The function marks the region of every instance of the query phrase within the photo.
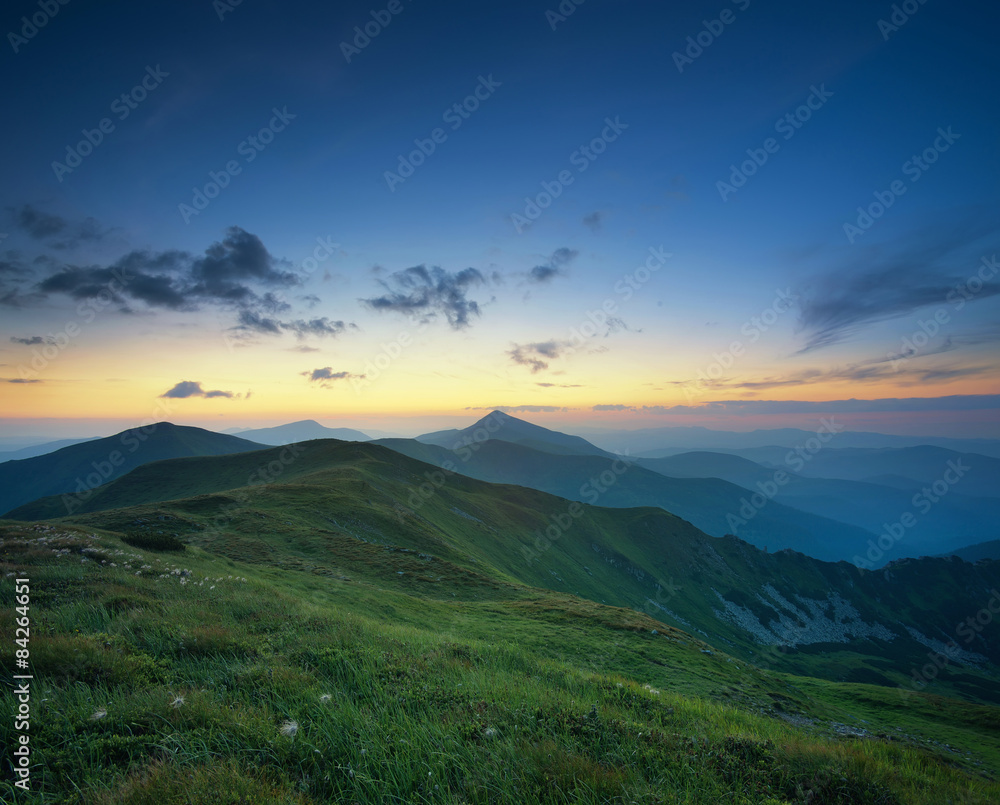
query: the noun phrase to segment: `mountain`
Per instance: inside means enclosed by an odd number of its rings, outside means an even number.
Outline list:
[[[832,679],[905,685],[916,662],[923,666],[928,650],[956,637],[956,624],[983,607],[1000,583],[1000,563],[973,565],[954,559],[904,560],[880,571],[866,572],[846,563],[828,564],[792,551],[765,553],[738,538],[711,538],[684,520],[659,508],[606,508],[572,501],[524,487],[492,484],[442,470],[375,444],[320,441],[239,454],[166,460],[143,465],[99,490],[69,520],[85,527],[121,532],[139,541],[173,535],[193,547],[282,571],[294,570],[382,586],[398,574],[401,589],[434,599],[449,598],[471,584],[475,599],[519,597],[510,585],[523,585],[646,613],[664,624],[688,631],[740,659]],[[1000,694],[981,675],[985,664],[1000,665],[1000,623],[990,624],[967,641],[954,666],[937,681],[976,698],[1000,701]],[[504,442],[484,443],[512,451],[527,450]]]
[[[577,455],[612,455],[581,438],[545,428],[511,416],[503,412],[495,410],[468,428],[443,430],[418,436],[416,440],[424,443],[437,445],[452,450],[477,444],[491,439],[504,441],[533,448],[544,452]]]
[[[322,503],[321,482],[259,498],[253,517],[242,517],[238,498],[203,501],[201,514],[178,519],[166,509],[132,509],[139,529],[99,531],[71,523],[0,523],[5,565],[44,607],[44,627],[32,630],[28,668],[38,682],[19,683],[34,694],[30,731],[30,756],[43,761],[31,774],[30,789],[40,802],[183,803],[459,802],[496,804],[650,802],[824,803],[937,805],[1000,802],[1000,747],[996,727],[1000,707],[954,696],[953,676],[975,697],[975,683],[988,675],[946,659],[940,676],[927,673],[924,691],[773,672],[771,661],[798,653],[822,668],[822,659],[802,645],[760,656],[759,667],[643,613],[497,577],[493,567],[404,547],[420,524],[412,520],[381,544],[362,525],[382,507],[373,499],[353,522],[348,497],[335,501],[343,525],[291,529],[285,512]],[[473,522],[428,505],[426,517],[460,545],[491,539]],[[24,693],[9,684],[0,689],[0,706],[16,714]],[[865,676],[859,657],[845,654],[832,675]],[[2,801],[20,801],[15,770],[0,781]],[[286,527],[280,537],[245,527],[254,520]],[[14,640],[0,650],[6,667],[15,667]],[[156,534],[159,526],[181,529],[183,539]],[[891,653],[870,661],[893,667],[900,661]]]
[[[887,551],[880,551],[888,557],[940,553],[943,549],[979,542],[997,534],[1000,521],[1000,500],[994,497],[973,497],[961,494],[962,484],[957,485],[943,496],[923,492],[918,481],[890,476],[880,476],[889,486],[880,483],[799,476],[792,470],[806,464],[794,453],[792,466],[783,462],[777,469],[765,467],[738,455],[707,452],[696,452],[655,459],[636,459],[639,465],[671,477],[716,477],[735,483],[751,491],[770,489],[776,502],[878,533],[900,520],[909,511],[915,519],[906,530],[904,539]],[[780,471],[783,482],[779,487],[773,483]],[[982,456],[979,461],[991,461]]]
[[[791,448],[806,444],[816,432],[792,428],[762,429],[745,432],[719,431],[702,427],[665,427],[631,430],[607,430],[580,428],[579,432],[606,450],[625,452],[646,457],[658,457],[683,452],[708,450],[722,452],[772,446]],[[1000,439],[963,439],[943,437],[907,436],[843,430],[837,432],[837,446],[847,448],[902,448],[929,445],[961,452],[974,453],[1000,459]]]
[[[380,444],[414,458],[489,482],[522,485],[571,499],[613,507],[656,506],[680,516],[712,536],[734,534],[764,549],[775,550],[790,548],[827,561],[847,560],[868,549],[868,543],[876,535],[857,527],[795,509],[772,500],[760,500],[761,506],[751,504],[753,492],[718,478],[671,478],[638,465],[600,456],[577,456],[552,454],[494,439],[454,451],[409,440],[378,440]]]
[[[970,545],[953,551],[944,555],[958,557],[968,562],[977,562],[983,560],[1000,560],[1000,540],[991,540],[991,541]]]
[[[866,805],[998,802],[1000,621],[1000,563],[942,559],[906,560],[872,573],[787,552],[767,554],[736,538],[712,538],[658,508],[612,509],[576,503],[523,487],[488,484],[402,456],[379,445],[321,440],[245,453],[161,461],[143,465],[113,482],[116,508],[45,522],[0,521],[3,561],[15,578],[31,578],[32,612],[43,606],[44,627],[31,632],[30,671],[46,683],[40,711],[59,715],[31,722],[31,748],[45,767],[32,775],[32,788],[45,799],[138,805],[144,802],[579,802],[821,802]],[[17,692],[5,685],[0,704],[16,713]],[[0,653],[14,667],[13,640]],[[9,781],[1,782],[3,799],[14,801]]]
[[[757,483],[769,481],[773,476],[775,471],[740,455],[708,451],[692,451],[659,458],[638,457],[634,460],[639,465],[671,477],[708,478],[721,478],[747,488],[752,488]]]
[[[64,514],[72,512],[88,500],[92,489],[121,476],[144,463],[183,456],[217,455],[260,449],[259,445],[241,438],[196,428],[161,422],[138,428],[130,429],[112,436],[68,446],[44,455],[0,464],[0,512],[6,512],[43,496],[62,495],[56,507]]]
[[[285,445],[313,439],[337,439],[347,441],[367,441],[371,438],[360,431],[348,428],[328,428],[313,420],[304,420],[273,427],[241,430],[237,432],[239,437],[262,445]]]
[[[921,487],[945,484],[948,489],[946,496],[955,493],[975,497],[1000,497],[1000,459],[973,453],[963,453],[929,445],[901,448],[861,449],[828,445],[814,452],[807,450],[800,453],[781,447],[773,446],[726,451],[771,467],[788,467],[790,463],[802,476],[873,482],[898,486],[901,477]]]
[[[0,462],[30,458],[46,454],[65,447],[89,441],[92,441],[99,437],[90,437],[92,438],[67,439],[52,441],[22,448],[12,451],[0,452]]]
[[[815,452],[770,446],[739,451],[768,457],[775,464],[766,467],[734,452],[691,452],[663,458],[636,458],[637,465],[668,477],[689,479],[687,485],[676,481],[670,487],[631,471],[627,480],[604,496],[602,506],[658,505],[682,516],[713,536],[734,533],[761,547],[796,549],[821,559],[884,563],[894,558],[938,553],[993,537],[1000,521],[1000,504],[983,494],[1000,495],[1000,472],[994,481],[990,466],[1000,461],[931,447],[867,449],[825,447]],[[418,438],[421,442],[438,446],[460,446],[457,456],[424,451],[402,441],[378,441],[429,463],[462,465],[460,471],[488,481],[522,484],[582,501],[583,488],[604,469],[594,461],[557,463],[544,456],[524,457],[491,447],[468,461],[465,453],[495,439],[546,453],[580,455],[585,449],[571,437],[530,424],[498,411],[463,431],[444,431]],[[949,471],[948,461],[972,462],[981,470],[977,482],[966,482],[967,475],[943,498],[921,488],[918,477]],[[915,520],[893,544],[878,547],[876,535],[894,527],[909,512]],[[889,486],[841,478],[852,470],[862,477],[881,470]],[[901,488],[888,470],[909,471],[913,488]],[[818,476],[826,472],[841,473],[830,479],[798,476],[797,472]],[[720,479],[743,488],[738,490],[711,480]],[[788,428],[788,435],[802,433]]]

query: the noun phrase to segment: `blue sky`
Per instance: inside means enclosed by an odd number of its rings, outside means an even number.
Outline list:
[[[234,7],[206,2],[67,4],[30,38],[21,38],[23,16],[48,15],[38,3],[14,3],[2,15],[10,122],[3,133],[0,360],[11,417],[143,416],[161,391],[190,380],[232,396],[194,397],[174,417],[191,422],[406,416],[444,415],[473,407],[531,405],[579,421],[613,421],[599,406],[619,405],[615,422],[675,424],[659,411],[722,402],[979,396],[983,406],[957,423],[946,405],[929,420],[904,411],[881,427],[922,426],[997,435],[996,383],[998,211],[997,10],[974,3],[907,3],[913,16],[893,18],[893,4],[717,2],[672,6],[643,2],[398,3],[394,5],[243,2]],[[107,279],[105,271],[128,254],[139,276],[30,378],[20,371]],[[615,318],[582,347],[569,351],[567,333],[608,298],[620,304]],[[647,259],[651,247],[672,255],[627,302],[613,288]],[[439,143],[405,181],[390,188],[385,177],[439,128]],[[377,377],[365,368],[404,330],[415,344]],[[746,324],[772,308],[779,290],[796,299],[751,343]],[[202,212],[183,213],[228,164],[239,168]],[[69,172],[66,153],[107,118],[102,141]],[[548,183],[559,194],[527,229],[514,224]],[[876,192],[893,202],[869,229],[856,209],[877,202]],[[982,287],[959,307],[947,292],[978,274]],[[357,51],[344,47],[364,25],[382,29]],[[225,275],[226,287],[198,285],[209,263]],[[312,271],[304,263],[321,242],[338,244]],[[719,191],[752,156],[745,184],[730,192]],[[908,355],[907,339],[930,329],[926,343]],[[323,367],[343,382],[309,379]],[[225,266],[207,261],[214,243]],[[146,78],[148,88],[120,101]]]

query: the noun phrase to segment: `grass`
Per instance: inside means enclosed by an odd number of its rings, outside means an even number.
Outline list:
[[[62,525],[12,523],[0,526],[3,602],[13,600],[12,573],[32,579],[32,796],[2,785],[3,801],[110,803],[501,803],[987,803],[1000,801],[1000,710],[983,704],[763,671],[641,613],[517,583],[355,540],[323,541],[328,561],[352,566],[321,573],[307,540],[275,554],[282,566],[243,560],[191,544],[182,551],[136,547],[128,534]],[[382,565],[386,556],[452,574],[434,597],[421,594],[427,586]],[[0,723],[4,746],[12,746],[12,721]],[[6,668],[12,666],[12,644],[0,646]],[[6,689],[2,706],[12,713],[15,697]],[[16,613],[6,606],[0,615],[9,624]]]
[[[152,462],[97,490],[68,522],[125,533],[131,545],[159,551],[181,543],[238,561],[355,584],[390,585],[427,601],[512,601],[525,597],[525,585],[649,614],[665,624],[701,635],[741,660],[800,675],[888,686],[913,685],[911,673],[929,663],[930,647],[911,636],[905,626],[943,642],[961,640],[955,626],[982,609],[1000,584],[1000,562],[971,563],[938,559],[912,560],[869,574],[847,563],[827,564],[793,552],[765,553],[735,538],[711,539],[682,519],[657,508],[617,509],[583,506],[577,519],[567,515],[569,502],[530,488],[489,484],[439,470],[377,445],[318,440],[297,445],[294,458],[283,447],[239,454]],[[810,605],[829,608],[832,594],[850,603],[864,627],[888,626],[892,637],[860,631],[845,642],[807,632],[790,653],[763,648],[743,625],[717,616],[726,601],[764,628],[781,619],[797,638],[799,618],[770,595],[772,591],[804,612]],[[932,692],[1000,705],[996,673],[952,662],[933,678]],[[990,622],[971,648],[1000,666],[1000,621]],[[58,498],[29,504],[34,517],[65,512]],[[552,540],[538,535],[567,520],[572,524]],[[403,618],[419,626],[421,617],[384,611],[385,616]],[[262,472],[275,483],[257,484]]]

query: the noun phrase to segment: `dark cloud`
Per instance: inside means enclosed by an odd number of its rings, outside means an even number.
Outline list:
[[[94,298],[106,298],[123,308],[127,306],[127,300],[140,301],[152,308],[162,308],[178,310],[192,310],[197,308],[178,286],[176,278],[160,274],[134,273],[122,266],[122,260],[109,267],[88,266],[84,267],[67,266],[36,284],[36,291],[44,295],[61,293],[78,300]]]
[[[183,399],[192,397],[215,398],[217,397],[233,399],[236,395],[231,392],[218,390],[207,391],[203,389],[200,382],[190,381],[182,381],[160,396],[162,398],[168,398]]]
[[[578,251],[563,246],[555,251],[545,263],[535,266],[529,273],[529,281],[536,283],[542,283],[547,282],[558,276],[566,275],[565,267],[578,256]]]
[[[27,346],[42,345],[48,343],[47,339],[41,336],[31,336],[27,337],[10,337],[11,342]]]
[[[540,387],[547,388],[580,388],[584,386],[577,384],[558,384],[546,382],[539,382],[535,384]]]
[[[27,307],[33,302],[40,300],[41,296],[34,292],[25,292],[28,283],[35,274],[35,269],[23,262],[20,255],[13,251],[7,251],[4,259],[0,259],[0,305],[15,308]]]
[[[636,407],[622,404],[599,404],[593,406],[592,410],[596,412],[599,411],[635,411]]]
[[[458,330],[469,327],[471,317],[478,317],[481,313],[478,303],[468,298],[467,293],[473,287],[487,284],[487,278],[475,268],[468,268],[456,273],[450,273],[438,267],[425,268],[424,264],[391,273],[385,280],[377,280],[386,291],[385,295],[358,300],[375,312],[397,312],[426,322],[440,315],[445,316],[451,328]]]
[[[0,260],[0,276],[13,277],[25,277],[33,275],[33,270],[18,259],[17,252],[7,251],[7,259]]]
[[[547,369],[551,360],[555,360],[567,353],[575,351],[571,342],[553,340],[542,342],[536,342],[524,344],[514,344],[512,349],[506,353],[514,363],[528,367],[533,374]]]
[[[211,245],[206,251],[205,256],[194,261],[189,270],[189,278],[192,284],[187,293],[213,300],[242,304],[253,303],[255,296],[246,283],[286,288],[299,284],[300,280],[294,273],[283,269],[291,266],[290,262],[273,257],[258,237],[238,227],[230,227],[222,241]]]
[[[8,383],[19,384],[27,384],[40,383],[44,381],[38,379],[29,379],[15,378],[4,381]]]
[[[203,257],[195,258],[187,253],[175,250],[155,253],[141,250],[131,252],[109,266],[65,266],[38,283],[35,290],[43,294],[62,293],[76,299],[85,299],[104,294],[121,306],[129,300],[141,302],[149,307],[177,310],[198,310],[204,303],[248,309],[274,309],[276,297],[271,293],[258,294],[250,285],[291,287],[299,281],[294,274],[280,269],[286,263],[270,255],[257,237],[237,227],[230,227],[222,241],[211,245]]]
[[[355,324],[347,324],[341,320],[332,321],[326,317],[307,320],[299,319],[282,323],[283,328],[293,333],[300,338],[307,336],[328,337],[335,337],[343,333],[349,328],[357,329]]]
[[[323,367],[325,368],[316,369],[311,372],[305,372],[304,375],[308,376],[311,381],[325,380],[344,379],[351,377],[350,373],[345,371],[337,372],[333,372],[331,367]]]
[[[595,233],[599,231],[601,228],[603,220],[603,213],[600,211],[596,211],[583,217],[582,221],[585,226]]]
[[[367,376],[363,374],[359,375],[344,371],[333,372],[332,367],[325,367],[299,373],[311,382],[318,383],[320,386],[328,388],[333,381],[357,379],[363,379]]]
[[[33,238],[55,249],[65,249],[74,248],[86,242],[96,242],[102,240],[109,234],[109,230],[104,230],[94,218],[89,217],[79,221],[74,221],[42,211],[29,204],[24,204],[18,207],[7,208],[15,226]]]
[[[872,324],[902,317],[929,306],[949,304],[957,287],[963,286],[980,267],[980,257],[969,258],[970,246],[988,236],[996,238],[993,220],[985,221],[975,214],[969,222],[957,224],[944,222],[928,228],[927,232],[889,250],[868,249],[864,254],[860,268],[853,257],[850,264],[840,265],[817,279],[811,291],[804,292],[798,328],[806,334],[806,342],[799,352],[805,353],[839,343],[850,338]],[[974,299],[984,299],[1000,293],[1000,282],[985,285]]]
[[[135,249],[110,265],[65,265],[49,260],[43,264],[52,272],[34,284],[28,295],[20,284],[4,283],[6,275],[21,278],[27,273],[23,264],[14,260],[0,263],[0,305],[20,307],[59,294],[78,300],[101,299],[114,303],[120,312],[133,312],[133,305],[139,303],[147,309],[194,311],[210,306],[236,311],[236,331],[276,336],[289,331],[299,338],[336,336],[355,325],[323,317],[308,319],[289,319],[285,316],[292,308],[283,295],[284,290],[300,285],[300,277],[288,270],[290,262],[272,256],[258,237],[238,227],[230,227],[222,240],[209,246],[201,257],[175,250],[156,252]],[[35,225],[46,231],[58,226],[58,222],[45,219]],[[302,298],[311,307],[320,301],[314,294]]]
[[[264,316],[260,312],[253,310],[242,310],[238,315],[236,329],[260,334],[271,335],[280,335],[283,329],[279,320],[269,317]]]
[[[349,328],[356,328],[355,324],[348,324],[340,320],[332,321],[326,317],[309,320],[283,320],[262,314],[258,311],[246,309],[239,312],[234,330],[266,335],[278,335],[284,332],[290,332],[300,339],[308,336],[323,337],[335,337],[343,333]]]
[[[533,267],[529,273],[529,278],[532,282],[543,283],[548,281],[558,276],[562,273],[559,269],[549,265],[541,265]]]

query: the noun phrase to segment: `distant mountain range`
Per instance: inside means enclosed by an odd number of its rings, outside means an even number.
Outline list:
[[[500,411],[494,411],[473,425],[463,429],[450,429],[426,434],[416,437],[417,441],[440,446],[450,450],[457,450],[476,446],[488,440],[498,440],[542,450],[546,452],[575,455],[612,455],[582,438],[555,431],[518,419]]]
[[[684,518],[713,537],[732,533],[762,548],[773,550],[791,548],[828,561],[846,560],[865,551],[876,535],[866,529],[792,508],[771,499],[758,509],[750,503],[754,492],[719,478],[672,478],[647,468],[602,455],[572,455],[545,452],[502,440],[489,440],[451,450],[416,440],[390,439],[376,442],[416,459],[469,476],[494,483],[517,484],[575,500],[611,507],[657,506]]]
[[[186,456],[220,455],[261,449],[261,445],[234,436],[163,422],[139,428],[130,429],[116,435],[67,446],[43,455],[0,463],[0,512],[6,512],[43,496],[66,495],[66,499],[58,498],[56,515],[74,512],[90,498],[91,490],[149,462]]]
[[[788,468],[790,455],[796,470],[801,476],[899,484],[901,479],[910,479],[911,487],[932,485],[947,475],[958,480],[948,485],[957,493],[971,496],[1000,497],[1000,459],[978,454],[964,453],[929,445],[899,448],[848,448],[830,445],[812,454],[806,451],[797,460],[794,452],[786,448],[772,447],[752,448],[729,452],[766,466]]]
[[[986,542],[972,545],[961,548],[944,555],[949,556],[956,556],[968,562],[977,562],[983,560],[1000,560],[1000,540],[993,540]]]
[[[720,431],[702,427],[665,427],[633,430],[603,430],[579,427],[578,432],[604,450],[628,452],[645,457],[660,457],[681,452],[715,450],[727,451],[759,447],[794,447],[806,444],[815,432],[795,428],[761,429],[745,432]],[[926,436],[909,436],[853,431],[837,432],[834,448],[900,448],[927,445],[1000,458],[1000,439],[962,439]]]
[[[703,478],[722,478],[754,492],[771,487],[774,501],[879,533],[909,512],[914,515],[914,524],[906,530],[905,541],[885,553],[884,560],[904,555],[941,552],[942,546],[957,547],[968,545],[997,533],[1000,522],[1000,501],[994,496],[999,490],[991,486],[989,464],[1000,464],[997,460],[933,448],[907,448],[877,452],[898,471],[920,475],[926,472],[932,476],[925,482],[899,476],[894,481],[886,476],[861,481],[840,479],[835,473],[838,465],[842,474],[866,475],[873,465],[867,461],[867,451],[838,461],[835,448],[827,448],[813,456],[815,461],[801,462],[803,468],[813,469],[830,454],[834,453],[829,477],[798,476],[785,461],[773,466],[763,466],[739,455],[708,452],[685,453],[666,458],[636,459],[641,466],[672,477]],[[972,468],[942,495],[934,493],[933,486],[947,470],[949,460]],[[910,455],[931,451],[935,458],[925,468]],[[784,472],[785,483],[777,487],[774,482],[778,472]],[[788,450],[781,447],[782,459],[787,458]]]
[[[326,438],[347,441],[368,441],[371,437],[360,431],[349,428],[328,428],[313,420],[304,420],[273,427],[232,431],[240,438],[266,445],[284,445],[314,439],[321,439]]]
[[[92,441],[101,437],[91,437],[89,438],[65,439],[47,442],[25,447],[12,451],[0,452],[0,463],[11,460],[17,460],[35,457],[46,454],[65,447],[89,441]]]
[[[793,449],[770,446],[728,452],[698,451],[657,458],[620,459],[581,438],[542,428],[496,410],[468,428],[435,432],[413,439],[384,439],[377,442],[410,457],[485,481],[522,485],[570,499],[613,507],[656,506],[684,518],[711,536],[735,535],[771,552],[789,548],[823,560],[873,562],[874,567],[904,556],[945,554],[996,538],[1000,512],[1000,460],[933,447],[860,449],[826,447],[813,453],[796,453]],[[236,436],[160,423],[144,438],[141,430],[65,447],[43,456],[0,464],[0,510],[28,519],[60,516],[70,509],[83,512],[115,506],[115,485],[89,491],[147,462],[170,458],[216,455],[259,449],[265,442],[280,445],[339,435],[354,441],[368,440],[364,433],[350,429],[332,429],[310,420],[270,428],[247,430]],[[156,501],[166,488],[187,496],[194,488],[184,479],[156,478],[143,502]],[[883,530],[892,528],[908,512],[915,520],[891,546],[872,550]],[[968,469],[955,484],[933,491],[949,464]],[[229,479],[234,486],[245,485],[246,478]]]

